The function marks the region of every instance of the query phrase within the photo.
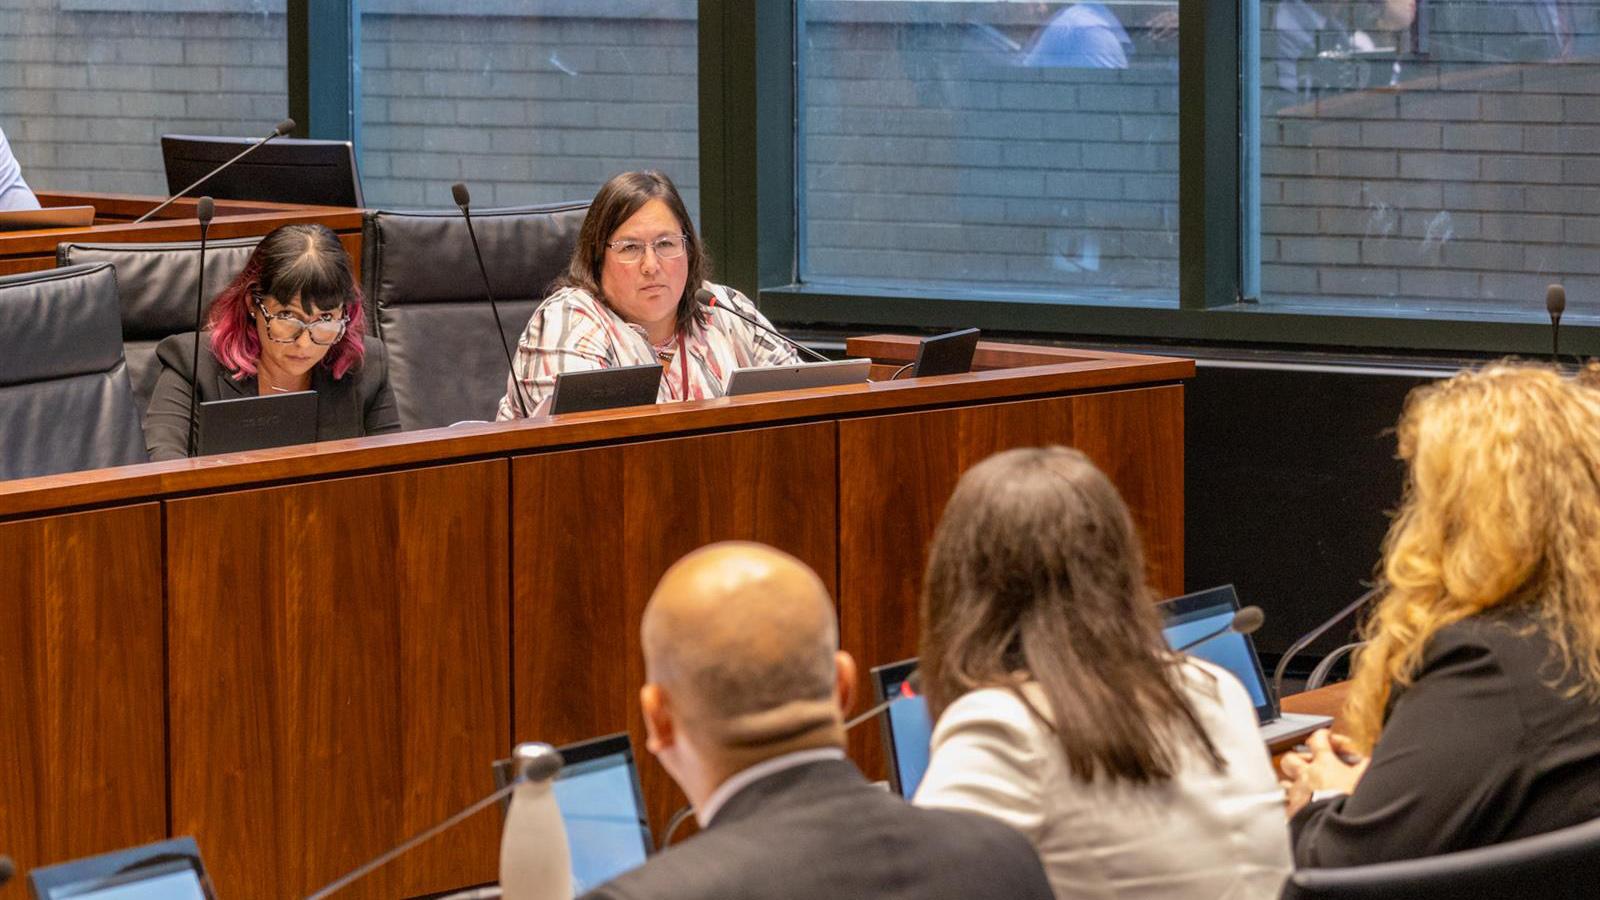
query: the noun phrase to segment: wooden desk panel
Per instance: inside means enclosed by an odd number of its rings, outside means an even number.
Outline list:
[[[471,803],[493,788],[489,764],[510,745],[507,461],[498,460],[180,499],[167,503],[173,833],[197,836],[222,897],[301,896]],[[497,869],[499,814],[491,810],[368,877],[340,896],[393,898],[494,879]]]
[[[12,856],[21,870],[162,839],[166,834],[166,804],[161,570],[159,505],[148,504],[0,524],[0,775],[0,850]],[[23,877],[0,889],[0,899],[26,897]]]
[[[644,746],[645,735],[636,697],[645,679],[638,630],[643,608],[660,577],[673,562],[695,548],[721,540],[756,540],[784,549],[816,569],[832,592],[836,585],[835,424],[824,422],[522,457],[514,460],[512,474],[515,518],[513,527],[515,738],[561,744],[627,728],[633,734],[647,804],[657,833],[685,799]]]
[[[1167,595],[1182,593],[1182,386],[1169,386],[1133,391],[1122,391],[857,419],[840,422],[840,596],[843,646],[856,657],[863,673],[861,690],[870,698],[869,668],[918,654],[919,602],[927,545],[962,472],[992,454],[1009,448],[1054,445],[1078,446],[1107,472],[1129,503],[1147,544],[1151,582]],[[865,724],[852,735],[851,752],[871,776],[884,774],[880,729]]]

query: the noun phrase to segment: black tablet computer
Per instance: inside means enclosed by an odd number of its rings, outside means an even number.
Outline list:
[[[34,869],[29,873],[30,892],[35,900],[142,900],[147,897],[162,900],[215,900],[215,894],[193,837],[180,837],[143,846]]]
[[[979,329],[972,328],[922,339],[920,343],[911,374],[915,377],[966,373],[970,371],[980,333]]]
[[[198,410],[198,456],[310,443],[317,439],[318,400],[316,391],[296,392],[202,402]]]
[[[660,364],[647,364],[642,366],[615,367],[560,373],[556,376],[549,414],[574,413],[653,404],[657,401],[663,369]]]

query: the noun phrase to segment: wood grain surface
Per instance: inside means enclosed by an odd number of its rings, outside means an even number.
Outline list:
[[[0,482],[0,519],[64,508],[271,482],[286,482],[371,469],[442,462],[493,455],[719,430],[888,413],[920,408],[1001,402],[1017,398],[1165,382],[1188,377],[1193,371],[1193,361],[1117,354],[1115,359],[867,384],[746,396],[419,431]]]
[[[507,461],[488,461],[176,500],[167,505],[173,833],[196,836],[222,897],[301,896],[465,807],[494,788],[489,765],[510,747]],[[397,897],[492,880],[497,870],[499,814],[493,808],[360,881],[341,897]]]
[[[514,517],[515,737],[559,744],[626,729],[634,736],[646,799],[657,834],[684,798],[646,749],[637,693],[645,678],[638,629],[642,611],[659,578],[672,563],[693,549],[721,540],[756,540],[792,553],[816,570],[832,592],[836,585],[835,424],[823,423],[639,443],[622,447],[521,457],[513,462]]]
[[[157,840],[167,836],[160,506],[149,504],[0,524],[0,801],[0,852],[11,855],[20,871]],[[0,898],[20,900],[28,894],[20,876],[0,891]]]

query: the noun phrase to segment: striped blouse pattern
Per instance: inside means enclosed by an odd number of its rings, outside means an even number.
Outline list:
[[[626,321],[586,291],[570,287],[557,290],[538,306],[520,337],[512,371],[498,409],[497,421],[522,416],[515,393],[517,382],[532,416],[547,412],[557,373],[666,362],[653,349],[642,327]],[[676,340],[660,386],[657,403],[723,397],[728,379],[736,368],[795,364],[801,362],[796,352],[773,336],[732,315],[712,310],[703,326],[694,327],[684,337],[684,352],[680,357]],[[707,282],[703,286],[718,296],[718,305],[727,305],[767,325],[771,324],[738,290]],[[687,369],[687,393],[683,390]]]

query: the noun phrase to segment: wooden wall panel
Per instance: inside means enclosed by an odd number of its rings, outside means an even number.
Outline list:
[[[11,854],[20,870],[162,839],[167,833],[163,692],[160,512],[158,504],[147,504],[0,524],[0,853]],[[19,900],[28,894],[20,876],[0,891],[0,898]]]
[[[645,680],[637,630],[644,606],[662,573],[682,555],[705,544],[728,539],[756,540],[784,549],[811,565],[833,591],[836,583],[835,424],[822,423],[675,439],[517,458],[512,469],[514,514],[515,738],[561,744],[627,728],[633,734],[653,824],[658,831],[683,797],[646,750],[636,693]]]
[[[196,835],[222,897],[302,896],[491,791],[490,763],[510,747],[507,461],[488,461],[173,500],[168,509],[173,829]],[[494,879],[497,869],[499,815],[491,809],[359,882],[341,897],[397,897]]]
[[[1077,445],[1109,474],[1130,503],[1143,533],[1153,540],[1151,574],[1160,589],[1182,592],[1182,387],[1175,386],[1146,390],[1112,392],[856,419],[840,422],[840,598],[843,644],[857,659],[863,673],[861,689],[870,698],[869,667],[917,655],[918,600],[929,540],[960,475],[970,466],[1001,450],[1024,446]],[[871,776],[884,774],[880,728],[865,724],[852,736],[851,753]]]

